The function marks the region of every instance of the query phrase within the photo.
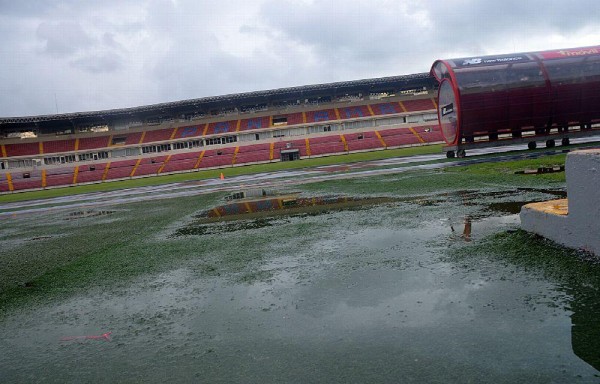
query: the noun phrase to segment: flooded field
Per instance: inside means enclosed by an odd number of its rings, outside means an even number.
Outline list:
[[[6,217],[0,232],[1,249],[0,382],[348,382],[540,382],[598,382],[600,378],[600,268],[593,257],[556,246],[519,230],[519,206],[564,195],[563,184],[532,181],[502,183],[483,175],[468,182],[451,180],[441,170],[312,184],[280,191],[286,204],[275,195],[253,200],[232,201],[224,193],[118,205],[96,209],[53,211],[43,215]]]

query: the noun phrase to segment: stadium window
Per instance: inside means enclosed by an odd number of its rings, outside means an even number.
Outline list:
[[[260,137],[258,133],[256,135],[255,133],[255,138],[256,140],[260,140]]]
[[[90,171],[95,171],[95,169],[96,169],[94,165],[90,165],[89,168]]]
[[[360,140],[364,139],[364,135],[362,134],[358,134],[357,139]]]
[[[25,178],[30,178],[31,176],[29,172],[26,172],[22,174],[22,178],[27,179]]]
[[[124,145],[126,142],[126,137],[124,136],[120,137],[113,137],[111,145]]]
[[[283,125],[287,125],[287,116],[274,116],[273,119],[273,124],[274,126]]]

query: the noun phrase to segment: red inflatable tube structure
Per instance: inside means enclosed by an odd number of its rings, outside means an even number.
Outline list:
[[[524,133],[538,137],[555,132],[563,133],[575,126],[582,130],[589,129],[600,120],[600,46],[550,51],[464,58],[435,61],[430,72],[439,81],[438,98],[438,117],[442,133],[447,144],[456,148],[483,138],[487,141],[497,141],[500,134],[513,139],[522,138]]]

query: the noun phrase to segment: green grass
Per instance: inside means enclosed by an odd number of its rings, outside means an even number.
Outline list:
[[[429,145],[423,146],[385,150],[337,155],[306,159],[290,162],[278,162],[263,164],[230,167],[160,176],[149,177],[102,183],[50,189],[45,190],[13,193],[0,196],[0,203],[6,203],[29,200],[59,197],[96,192],[104,192],[122,189],[207,179],[218,178],[222,172],[226,177],[245,175],[321,166],[343,164],[400,157],[405,157],[417,155],[441,153],[442,145]]]
[[[548,181],[565,181],[565,172],[560,172],[535,175],[515,175],[515,172],[520,171],[534,169],[541,167],[564,166],[566,159],[566,153],[533,159],[515,160],[477,164],[461,167],[452,167],[445,169],[446,172],[453,173],[462,173],[472,175],[486,175],[509,176],[512,178],[530,178],[534,177]]]
[[[288,247],[290,241],[311,242],[319,235],[328,235],[318,226],[298,224],[294,238],[284,227],[274,226],[267,231],[252,230],[229,233],[225,242],[221,234],[183,238],[167,238],[190,220],[190,215],[218,204],[222,195],[215,194],[113,206],[115,213],[104,217],[91,217],[68,221],[68,211],[12,218],[10,224],[0,229],[0,277],[0,308],[34,300],[73,294],[91,287],[116,284],[147,274],[158,273],[177,265],[190,264],[200,273],[215,274],[225,273],[234,274],[241,282],[269,276],[257,275],[256,263],[269,253],[274,239],[285,239],[280,246]],[[307,192],[340,193],[351,195],[375,195],[399,197],[424,196],[435,203],[422,214],[435,215],[447,215],[445,201],[455,195],[466,201],[470,198],[477,199],[489,192],[515,190],[521,187],[564,189],[564,173],[537,175],[515,175],[513,171],[545,164],[555,165],[564,160],[564,155],[540,159],[462,166],[445,169],[413,170],[395,174],[327,181],[297,186],[299,190]],[[326,158],[312,159],[311,164],[352,159],[359,162],[377,154],[385,154],[393,151],[384,151]],[[287,165],[303,165],[309,161],[279,163],[245,168],[265,170]],[[223,170],[205,171],[216,175]],[[252,254],[244,251],[251,248],[256,250]],[[473,191],[472,197],[463,191]]]

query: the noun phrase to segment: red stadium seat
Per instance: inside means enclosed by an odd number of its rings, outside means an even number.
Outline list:
[[[18,156],[35,155],[40,153],[39,148],[39,142],[34,142],[30,143],[7,144],[5,145],[7,156],[8,157]]]

